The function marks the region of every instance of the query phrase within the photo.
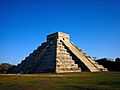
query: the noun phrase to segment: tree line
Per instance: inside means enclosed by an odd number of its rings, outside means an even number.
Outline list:
[[[103,58],[95,60],[101,65],[103,65],[106,69],[107,67],[108,71],[120,71],[120,58],[117,58],[113,61],[112,59],[106,58]]]
[[[1,63],[0,66],[0,74],[3,74],[10,73],[8,72],[17,66],[7,63]]]

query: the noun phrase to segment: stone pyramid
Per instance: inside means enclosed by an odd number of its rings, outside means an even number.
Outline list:
[[[43,43],[27,57],[19,64],[17,66],[13,71],[13,73],[39,73],[52,72],[56,73],[73,72],[77,72],[86,71],[95,72],[106,71],[108,70],[101,65],[100,65],[93,59],[89,56],[85,55],[87,54],[85,53],[71,42],[70,41],[69,35],[64,33],[58,32],[51,34],[47,36],[47,41]]]

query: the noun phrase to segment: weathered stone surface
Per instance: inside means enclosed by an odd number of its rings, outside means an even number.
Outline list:
[[[13,71],[13,73],[34,73],[51,72],[59,73],[70,72],[75,72],[88,71],[93,72],[106,71],[108,70],[101,65],[100,65],[94,60],[80,49],[71,42],[68,40],[70,40],[69,35],[64,33],[58,32],[47,36],[47,42],[42,43],[41,46],[40,46],[35,50],[27,57],[19,64],[17,66]]]

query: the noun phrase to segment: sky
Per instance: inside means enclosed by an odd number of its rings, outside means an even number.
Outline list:
[[[116,57],[120,57],[120,1],[118,0],[0,0],[0,63],[4,63],[17,64],[21,62],[23,60],[39,46],[44,42],[46,41],[46,36],[55,32],[63,32],[69,34],[70,34],[70,40],[76,45],[89,55],[92,57],[103,58],[110,58],[115,59]]]

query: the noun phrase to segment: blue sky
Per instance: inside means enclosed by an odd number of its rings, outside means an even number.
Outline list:
[[[39,46],[41,45],[41,43],[46,41],[46,35],[56,32],[62,32],[67,33],[71,35],[71,41],[89,55],[93,57],[102,58],[102,57],[113,58],[120,57],[120,5],[120,1],[118,0],[0,0],[0,63],[2,62],[14,64],[18,64],[19,63],[35,49]]]

